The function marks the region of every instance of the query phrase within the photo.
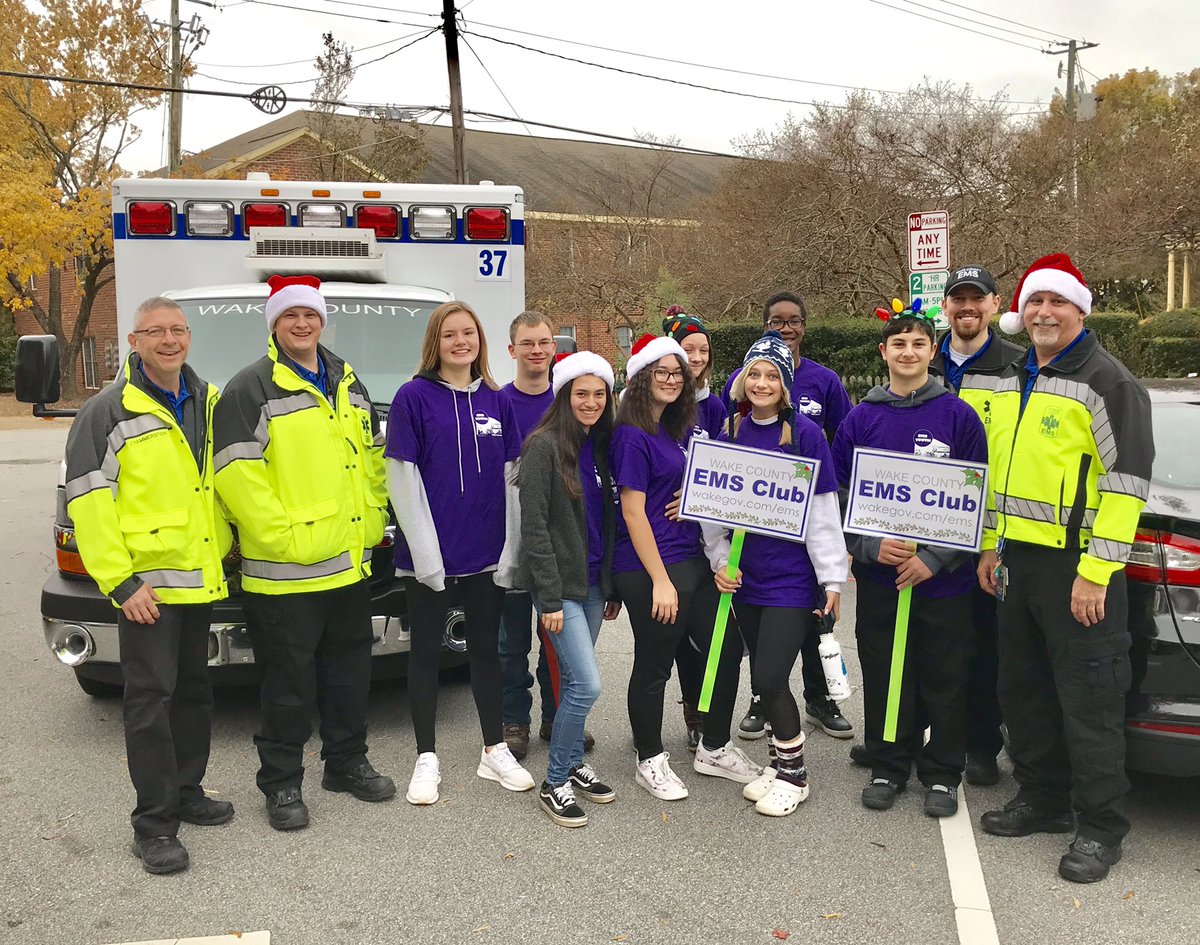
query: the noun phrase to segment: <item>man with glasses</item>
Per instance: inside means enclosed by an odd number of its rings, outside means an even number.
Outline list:
[[[796,411],[821,427],[830,443],[852,406],[844,386],[835,372],[812,360],[799,356],[806,329],[807,311],[802,296],[785,291],[773,295],[764,303],[763,318],[765,328],[778,331],[793,356],[795,375],[790,391],[792,404]],[[836,703],[830,700],[818,649],[819,637],[810,633],[801,651],[807,720],[835,738],[853,738],[853,725],[841,715]],[[765,734],[766,718],[758,697],[754,696],[746,715],[739,725],[739,738],[756,739]],[[723,392],[723,400],[728,403],[734,378],[740,373],[740,368],[729,377]]]
[[[85,403],[71,427],[66,449],[66,498],[78,548],[88,572],[116,607],[121,667],[125,683],[123,708],[127,763],[138,801],[132,815],[133,851],[149,874],[168,874],[188,868],[189,855],[177,837],[180,822],[205,826],[224,824],[234,815],[232,804],[207,797],[201,785],[209,757],[213,699],[207,670],[209,626],[214,602],[228,595],[221,561],[231,545],[230,528],[216,507],[213,485],[212,416],[218,393],[186,364],[191,338],[185,315],[173,300],[154,296],[136,309],[123,378]]]

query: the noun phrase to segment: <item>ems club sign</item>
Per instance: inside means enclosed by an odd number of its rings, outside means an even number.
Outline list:
[[[804,541],[812,489],[820,468],[820,460],[752,448],[693,436],[689,446],[679,513],[682,518],[711,523],[793,541]]]

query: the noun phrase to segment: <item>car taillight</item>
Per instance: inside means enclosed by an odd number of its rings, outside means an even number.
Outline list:
[[[377,205],[359,205],[355,211],[355,225],[359,228],[368,228],[374,230],[377,239],[396,239],[400,234],[399,214],[398,208],[393,206]]]
[[[161,236],[172,236],[175,231],[175,205],[169,202],[139,201],[128,204],[127,217],[128,230],[131,235],[146,236],[154,235]]]
[[[1151,731],[1173,734],[1200,736],[1200,725],[1169,723],[1161,723],[1131,720],[1126,723],[1128,727]]]
[[[1200,587],[1200,540],[1170,532],[1137,532],[1127,563],[1126,572],[1130,578],[1148,583]]]
[[[242,212],[243,220],[243,230],[248,235],[251,227],[279,227],[288,225],[288,209],[286,205],[274,203],[254,203],[245,205]]]
[[[503,208],[494,208],[480,207],[467,209],[465,217],[467,238],[471,240],[478,240],[501,241],[507,239],[508,233],[508,211]]]

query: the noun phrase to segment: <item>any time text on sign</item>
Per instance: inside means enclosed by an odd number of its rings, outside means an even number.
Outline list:
[[[949,248],[948,244],[949,216],[948,211],[913,212],[908,215],[908,234],[909,270],[915,272],[949,270]]]

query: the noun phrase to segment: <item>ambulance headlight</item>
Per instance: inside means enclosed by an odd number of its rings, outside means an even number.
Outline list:
[[[300,225],[304,227],[315,227],[336,228],[345,226],[345,208],[339,204],[301,204],[299,210]]]
[[[453,240],[455,236],[455,212],[453,207],[412,207],[410,213],[410,232],[413,239],[420,240]]]
[[[188,236],[228,237],[233,234],[234,209],[231,202],[188,202],[185,206],[185,217]]]

